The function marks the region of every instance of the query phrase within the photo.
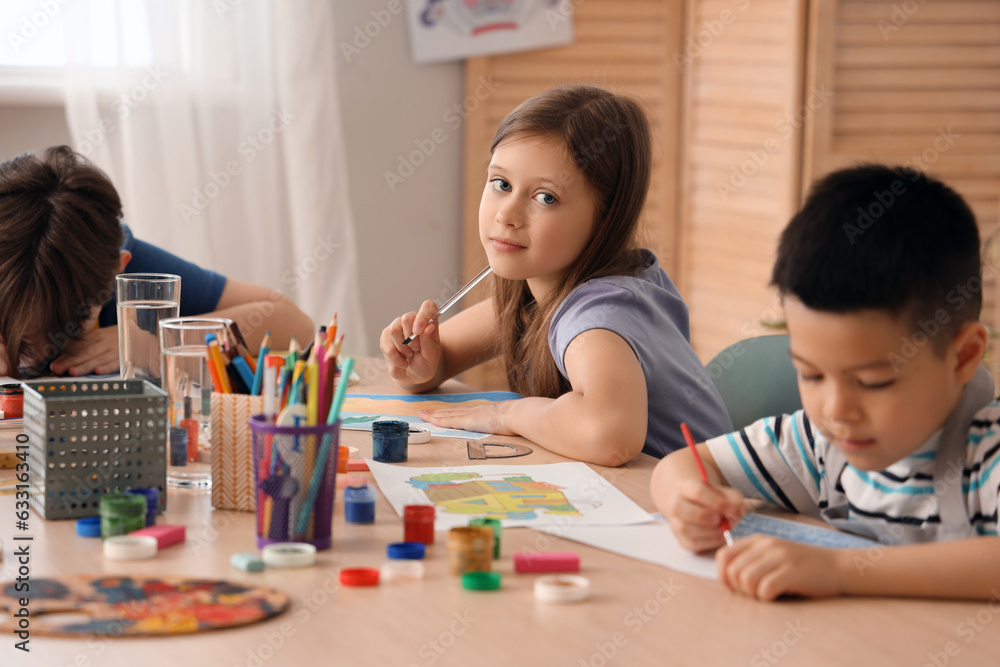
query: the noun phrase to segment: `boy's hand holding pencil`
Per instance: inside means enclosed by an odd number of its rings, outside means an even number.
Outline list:
[[[665,492],[661,497],[654,497],[654,501],[669,523],[681,546],[697,553],[709,551],[726,545],[725,533],[739,522],[745,511],[743,495],[737,490],[714,481],[707,472],[696,447],[691,439],[688,451],[677,451],[662,460],[653,476],[669,478],[660,481]],[[704,457],[709,464],[708,469],[715,471],[714,463],[709,455]]]

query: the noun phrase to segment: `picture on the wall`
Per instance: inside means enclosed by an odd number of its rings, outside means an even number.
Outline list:
[[[572,0],[407,0],[406,7],[414,61],[421,64],[439,62],[477,56],[514,52],[568,44],[573,41]]]

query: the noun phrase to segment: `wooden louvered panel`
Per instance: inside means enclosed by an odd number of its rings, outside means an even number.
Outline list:
[[[837,168],[863,161],[875,160],[920,168],[944,180],[967,199],[977,217],[984,240],[1000,226],[1000,35],[1000,2],[958,2],[920,4],[910,14],[900,13],[901,3],[848,0],[821,0],[813,5],[810,20],[808,85],[824,86],[834,91],[833,103],[819,110],[816,121],[806,127],[803,172],[807,183]],[[985,276],[983,320],[995,331],[1000,331],[996,275]],[[999,355],[995,344],[990,354],[996,373]]]
[[[967,25],[1000,18],[1000,8],[994,0],[981,0],[977,2],[961,2],[950,0],[946,2],[926,2],[919,4],[918,10],[907,13],[901,6],[902,15],[908,17],[903,26],[927,23],[938,25],[954,23]],[[855,24],[876,24],[880,21],[893,22],[894,9],[904,4],[898,0],[881,2],[862,0],[854,2],[844,2],[838,14],[838,24],[846,25]],[[890,37],[900,32],[889,32]]]
[[[800,103],[804,20],[801,3],[790,0],[744,3],[689,0],[687,32],[693,36],[728,9],[735,16],[689,66],[685,92],[684,158],[682,164],[682,248],[680,285],[692,313],[692,343],[703,360],[708,360],[726,346],[745,336],[745,325],[771,307],[774,297],[767,285],[779,233],[798,203],[798,172],[801,130],[796,128],[793,115]]]
[[[678,131],[682,77],[671,56],[682,49],[682,0],[592,0],[574,5],[575,42],[564,47],[491,57],[475,58],[466,61],[466,90],[469,95],[480,83],[480,76],[494,82],[496,91],[466,120],[463,173],[463,272],[466,279],[474,276],[486,262],[478,237],[478,208],[488,162],[490,142],[500,121],[520,102],[546,89],[565,83],[588,83],[633,96],[643,104],[651,120],[654,142],[652,185],[642,218],[640,237],[656,253],[665,269],[673,276],[676,272]],[[497,388],[504,386],[496,365],[487,364],[464,375],[463,380],[479,387]],[[470,303],[484,295],[481,289],[466,302]]]

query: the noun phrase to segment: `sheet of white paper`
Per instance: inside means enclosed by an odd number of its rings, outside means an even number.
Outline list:
[[[652,523],[624,526],[578,526],[552,527],[540,526],[535,529],[549,534],[592,546],[634,559],[659,565],[681,572],[709,579],[715,579],[714,554],[701,555],[690,552],[680,545],[665,519],[660,514],[654,514]]]
[[[604,527],[575,526],[557,527],[540,526],[535,528],[549,534],[586,544],[628,557],[662,566],[699,577],[717,579],[713,553],[703,555],[695,554],[681,547],[666,520],[659,514],[653,514],[654,522],[639,525]],[[829,528],[749,512],[732,532],[735,539],[758,533],[770,535],[795,542],[830,548],[866,548],[877,544],[869,540]]]
[[[471,518],[487,517],[500,519],[504,527],[603,525],[625,525],[651,521],[651,516],[582,461],[539,465],[479,465],[433,468],[406,467],[367,460],[379,488],[400,516],[406,504],[434,504],[437,508],[436,531],[467,525]]]

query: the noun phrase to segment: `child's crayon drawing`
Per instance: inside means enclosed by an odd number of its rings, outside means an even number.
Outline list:
[[[624,525],[649,521],[652,517],[585,463],[573,462],[538,465],[478,465],[444,468],[423,468],[384,464],[369,460],[368,464],[382,492],[400,515],[406,504],[434,504],[437,508],[435,530],[467,525],[470,518],[484,517],[499,519],[504,527],[592,525]]]

